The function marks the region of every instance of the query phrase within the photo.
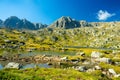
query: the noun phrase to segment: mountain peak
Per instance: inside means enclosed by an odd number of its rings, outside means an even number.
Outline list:
[[[62,16],[62,17],[57,20],[60,21],[67,21],[71,22],[73,20],[68,16]]]
[[[61,17],[59,18],[61,19],[71,19],[70,16],[63,16]]]
[[[19,18],[15,16],[12,16],[8,17],[8,19],[19,19]]]
[[[47,27],[46,25],[38,25],[40,26],[34,25],[35,24],[31,22],[26,19],[19,19],[19,18],[15,16],[12,16],[8,18],[4,21],[0,20],[0,27],[3,27],[15,29],[27,29],[34,30],[39,29],[44,27],[42,26]]]
[[[71,18],[68,16],[63,16],[57,20],[52,24],[48,27],[53,27],[51,28],[55,27],[68,29],[69,28],[73,28],[80,27],[79,21],[76,21]]]

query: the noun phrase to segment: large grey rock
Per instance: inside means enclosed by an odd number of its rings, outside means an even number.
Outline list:
[[[114,75],[114,77],[120,77],[120,74],[116,74],[118,75]]]
[[[61,61],[65,61],[68,60],[68,57],[64,57],[60,58]]]
[[[109,58],[106,58],[105,57],[101,58],[95,59],[96,62],[102,62],[107,63],[111,63],[113,61]]]
[[[118,74],[113,70],[115,69],[108,69],[108,72],[114,76]]]
[[[76,69],[77,70],[81,72],[85,72],[86,71],[86,67],[84,66],[77,66]]]
[[[94,66],[95,70],[100,70],[102,68],[99,66],[95,66],[95,68]]]
[[[13,68],[20,69],[21,65],[18,63],[14,62],[10,62],[3,68]]]
[[[109,75],[111,75],[115,77],[120,77],[120,74],[118,74],[113,70],[115,69],[108,69]]]
[[[93,51],[91,54],[91,58],[100,58],[101,55],[100,52]]]

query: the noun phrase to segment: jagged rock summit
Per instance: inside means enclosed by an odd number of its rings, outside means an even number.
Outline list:
[[[5,23],[3,23],[5,27],[10,28],[18,28],[22,25],[19,24],[21,24],[21,20],[17,17],[16,16],[12,16],[8,18],[3,22]]]
[[[57,20],[48,27],[54,28],[55,27],[68,29],[69,28],[75,28],[80,27],[80,25],[79,21],[74,20],[69,17],[62,16],[62,17]]]
[[[0,28],[6,27],[5,28],[20,29],[25,29],[36,30],[48,27],[49,28],[54,28],[52,29],[57,28],[69,29],[73,28],[88,27],[105,27],[105,25],[108,26],[114,26],[119,25],[120,22],[88,22],[84,20],[76,21],[78,20],[73,19],[68,16],[63,16],[54,22],[50,25],[49,26],[45,24],[37,23],[33,23],[29,21],[26,19],[19,19],[19,18],[15,16],[12,16],[10,17],[4,21],[0,20]]]
[[[108,26],[114,26],[119,24],[120,22],[114,22],[116,21],[112,22],[88,22],[84,20],[82,20],[78,21],[69,17],[63,16],[57,20],[47,27],[50,28],[60,28],[67,29],[74,28],[87,27],[105,27],[105,25]]]
[[[19,19],[19,18],[15,16],[12,16],[8,18],[4,21],[0,20],[0,27],[10,28],[15,29],[26,29],[35,30],[40,29],[48,26],[45,24],[37,23],[33,23],[29,21],[26,19]]]

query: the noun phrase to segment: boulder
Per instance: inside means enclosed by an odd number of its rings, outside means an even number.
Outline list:
[[[110,64],[112,61],[110,58],[106,58],[105,57],[101,58],[95,59],[96,62],[102,62]]]
[[[10,40],[4,40],[4,42],[9,43],[13,42]]]
[[[100,54],[101,56],[100,52],[93,51],[91,54],[91,58],[100,58]]]
[[[84,66],[77,66],[76,69],[77,70],[81,72],[85,72],[86,71],[86,67]]]
[[[95,71],[95,69],[89,69],[85,72],[91,72]]]
[[[120,65],[120,62],[115,62],[115,65]]]
[[[120,77],[120,74],[118,74],[113,77]]]
[[[62,61],[64,61],[68,60],[68,57],[64,57],[59,59]]]
[[[93,67],[96,69],[94,70],[101,70],[101,68],[102,67],[98,66]]]
[[[88,61],[86,61],[81,64],[85,65],[89,65],[92,64]]]
[[[100,52],[93,51],[91,54],[91,62],[94,63],[98,62],[101,55]]]
[[[10,62],[3,68],[13,68],[20,69],[21,65],[18,63],[14,62]]]
[[[115,71],[113,70],[115,69],[108,69],[108,72],[114,76],[117,75]]]

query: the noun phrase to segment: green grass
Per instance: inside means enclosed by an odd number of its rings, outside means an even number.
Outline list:
[[[91,73],[79,72],[72,69],[65,70],[61,69],[57,69],[49,68],[50,69],[44,68],[35,68],[33,69],[18,70],[14,69],[1,70],[0,73],[0,79],[5,80],[3,79],[8,80],[89,80],[87,79],[92,80],[105,79],[105,80],[109,79],[105,76],[102,76],[102,75],[101,71],[98,71],[92,72],[92,75]]]
[[[0,46],[4,45],[7,46],[5,49],[12,49],[13,51],[13,48],[19,50],[17,49],[24,50],[31,48],[35,48],[39,50],[52,50],[53,48],[58,50],[59,49],[64,47],[65,46],[77,46],[86,47],[103,48],[111,48],[120,49],[119,42],[120,44],[119,32],[120,28],[117,26],[113,27],[109,27],[107,30],[106,27],[94,28],[96,27],[87,27],[71,29],[63,29],[55,28],[51,30],[48,28],[43,29],[35,31],[24,30],[22,31],[18,30],[6,29],[0,29]],[[5,40],[10,40],[13,42],[9,43],[6,43]],[[68,50],[77,50],[79,49],[72,48],[68,48]],[[20,42],[24,42],[26,44],[22,45],[20,44]],[[12,48],[9,48],[9,46],[12,46]]]

